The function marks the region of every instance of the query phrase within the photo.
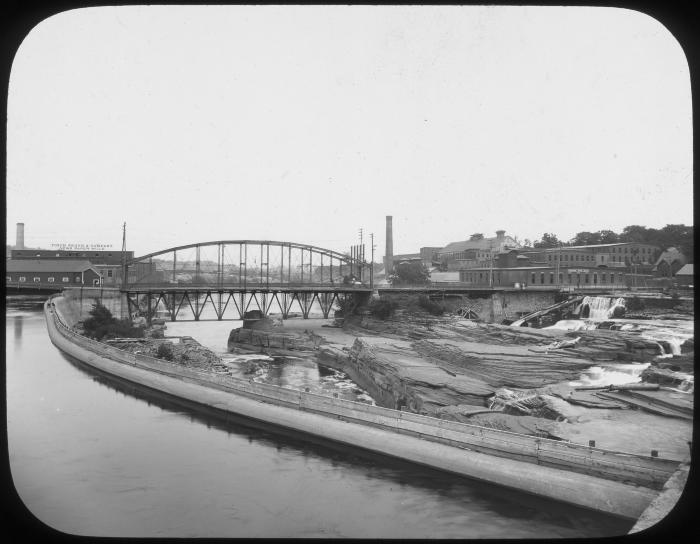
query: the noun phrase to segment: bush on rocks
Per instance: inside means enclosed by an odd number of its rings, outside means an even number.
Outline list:
[[[395,302],[385,297],[380,297],[371,301],[369,305],[369,310],[372,316],[382,320],[386,319],[392,315],[396,309],[397,305]]]
[[[156,354],[156,358],[164,359],[169,361],[173,361],[174,353],[173,346],[172,342],[167,341],[160,344],[157,349]]]
[[[100,303],[96,298],[89,313],[90,317],[83,322],[83,329],[86,336],[99,340],[118,337],[129,338],[143,338],[145,335],[144,328],[134,327],[128,319],[119,320],[113,317],[109,309]]]
[[[427,311],[433,315],[442,315],[445,311],[445,307],[444,305],[431,300],[427,295],[420,295],[418,300],[419,306]]]

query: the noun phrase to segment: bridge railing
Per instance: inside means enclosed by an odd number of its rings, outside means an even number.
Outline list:
[[[587,474],[614,480],[660,489],[679,465],[679,461],[615,451],[488,428],[387,408],[241,379],[225,374],[219,374],[187,368],[142,354],[134,354],[80,335],[62,322],[56,311],[51,311],[58,332],[72,342],[94,353],[124,364],[252,398],[264,402],[394,431],[457,447]]]
[[[223,282],[219,283],[201,282],[134,282],[127,284],[125,290],[175,290],[192,289],[218,291],[223,290],[283,290],[312,291],[316,289],[342,291],[358,291],[370,289],[369,284],[363,283],[346,284],[342,282],[293,283],[283,282]]]

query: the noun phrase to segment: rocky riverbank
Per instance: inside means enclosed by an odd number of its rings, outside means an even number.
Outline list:
[[[692,382],[687,379],[693,358],[693,341],[686,342],[681,357],[661,358],[663,346],[632,331],[598,329],[573,331],[525,328],[475,322],[451,316],[433,316],[425,312],[403,312],[384,321],[363,315],[347,320],[342,328],[331,327],[326,320],[288,320],[282,327],[233,330],[229,339],[230,350],[251,349],[275,355],[278,349],[288,353],[298,350],[314,354],[319,363],[344,371],[382,406],[403,409],[432,416],[534,435],[586,443],[592,439],[598,447],[648,454],[652,449],[672,458],[685,458],[692,435],[692,420],[654,413],[653,407],[643,409],[626,397],[601,390],[578,390],[569,384],[592,366],[636,362],[649,364],[643,376],[647,382],[661,386],[656,393],[668,401],[683,404],[692,398]]]

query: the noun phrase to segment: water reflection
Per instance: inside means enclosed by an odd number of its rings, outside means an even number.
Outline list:
[[[21,348],[21,342],[24,316],[18,315],[20,316],[14,316],[14,329],[15,349],[17,350]]]

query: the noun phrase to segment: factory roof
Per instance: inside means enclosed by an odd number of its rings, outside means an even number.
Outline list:
[[[83,272],[89,269],[94,269],[92,264],[86,260],[69,260],[65,259],[47,260],[33,260],[29,259],[15,260],[8,259],[6,262],[6,272],[13,272]]]

